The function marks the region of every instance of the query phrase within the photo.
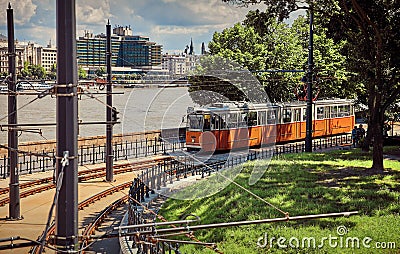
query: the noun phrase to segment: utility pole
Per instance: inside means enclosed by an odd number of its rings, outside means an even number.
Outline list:
[[[312,148],[313,120],[313,109],[312,111],[313,103],[312,93],[313,75],[313,20],[313,8],[312,3],[309,8],[310,17],[309,28],[309,44],[308,61],[307,84],[308,84],[307,89],[307,97],[306,120],[306,129],[305,150],[307,152],[312,152]]]
[[[16,127],[8,127],[8,144],[9,148],[8,150],[10,179],[9,190],[10,188],[9,196],[10,200],[9,207],[9,218],[12,220],[16,220],[21,219],[20,212],[20,202],[19,183],[18,160],[18,131],[16,130],[17,118],[17,106],[16,83],[16,60],[14,34],[14,27],[13,10],[9,2],[7,13],[8,45],[8,61],[9,69],[8,90],[8,124],[14,124]]]
[[[57,57],[57,77],[56,94],[57,98],[56,109],[57,118],[56,123],[57,149],[57,179],[63,174],[61,187],[59,193],[56,211],[56,243],[59,253],[63,253],[78,250],[78,148],[78,144],[77,140],[78,132],[78,106],[77,89],[78,79],[76,53],[76,31],[75,0],[56,0],[56,27],[58,56]]]
[[[111,123],[112,119],[112,82],[111,78],[112,74],[111,63],[112,50],[111,43],[111,26],[109,20],[106,26],[106,35],[107,39],[106,52],[107,76],[107,80],[106,111],[106,123],[107,121],[106,128],[106,181],[113,182],[113,149],[112,145],[113,129],[113,123]]]

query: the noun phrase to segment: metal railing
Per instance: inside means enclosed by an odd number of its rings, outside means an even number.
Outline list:
[[[146,138],[141,140],[127,141],[120,143],[115,143],[113,148],[114,152],[114,160],[125,160],[134,158],[145,157],[160,154],[165,154],[169,152],[173,152],[179,149],[183,149],[185,144],[180,140],[171,140],[167,143],[160,139],[156,138],[150,139]],[[54,170],[56,161],[55,159],[57,150],[53,149],[50,151],[46,151],[30,153],[21,153],[19,156],[18,167],[20,175],[25,174],[30,174],[36,172],[43,172],[51,170]],[[93,146],[80,147],[78,150],[78,161],[79,165],[83,165],[101,163],[105,162],[105,145],[97,145],[99,146],[91,145]],[[0,160],[0,177],[4,179],[9,176],[8,163],[8,158],[5,154]]]

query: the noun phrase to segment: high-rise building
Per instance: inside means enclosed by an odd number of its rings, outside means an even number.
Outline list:
[[[161,60],[162,46],[150,41],[149,37],[137,35],[134,35],[130,27],[117,26],[113,30],[113,34],[111,39],[112,43],[112,66],[121,67],[147,68],[161,64]],[[77,46],[78,66],[91,68],[106,67],[106,35],[102,34],[95,36],[91,33],[85,31],[85,35],[77,40]]]

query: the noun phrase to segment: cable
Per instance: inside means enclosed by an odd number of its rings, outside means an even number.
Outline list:
[[[51,89],[48,89],[46,90],[41,93],[35,98],[22,106],[12,112],[1,118],[0,117],[0,121],[4,120],[5,119],[10,115],[13,114],[18,111],[22,109],[36,101],[38,99],[39,99],[43,98],[49,94],[50,94]]]
[[[41,244],[39,253],[43,252],[48,230],[49,230],[52,216],[54,207],[55,207],[58,201],[58,198],[60,190],[62,186],[63,177],[64,173],[64,169],[68,164],[68,157],[69,153],[65,152],[63,157],[60,163],[61,163],[62,166],[57,180],[56,191],[53,202],[48,215],[48,218],[44,232],[43,231],[42,238],[38,241],[42,243]]]

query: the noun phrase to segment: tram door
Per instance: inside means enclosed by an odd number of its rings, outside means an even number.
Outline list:
[[[296,139],[300,139],[301,137],[302,128],[301,117],[301,108],[295,108],[293,111],[293,118],[295,126],[295,134],[294,134]]]

